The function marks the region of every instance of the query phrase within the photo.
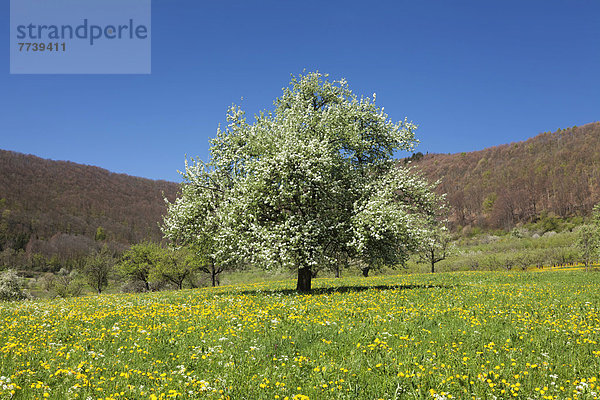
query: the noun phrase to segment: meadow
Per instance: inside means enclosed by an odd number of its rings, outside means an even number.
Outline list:
[[[0,304],[0,398],[29,399],[295,399],[508,399],[591,399],[600,397],[599,381],[600,370],[600,273],[561,270],[537,272],[463,272],[314,280],[314,293],[302,296],[294,292],[294,280],[189,290],[138,294],[115,294],[65,299],[40,300]]]

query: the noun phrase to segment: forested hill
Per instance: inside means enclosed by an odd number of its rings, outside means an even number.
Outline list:
[[[160,241],[161,235],[158,224],[166,210],[163,195],[173,201],[180,187],[176,183],[152,180],[112,173],[104,169],[70,162],[45,160],[34,156],[0,150],[0,266],[20,264],[42,269],[53,256],[63,261],[77,259],[103,243],[127,245],[145,240]],[[593,205],[600,201],[600,121],[551,133],[543,133],[526,141],[497,146],[480,151],[448,155],[442,154],[414,155],[412,165],[423,171],[430,180],[441,180],[439,190],[448,194],[447,199],[451,206],[451,220],[456,228],[472,226],[509,229],[520,222],[534,221],[542,215],[553,214],[562,217],[588,215]],[[31,260],[34,254],[39,256],[37,260]]]
[[[171,182],[157,181],[113,173],[101,168],[68,162],[42,159],[35,156],[0,150],[0,250],[33,250],[49,247],[50,254],[59,246],[58,253],[70,252],[69,246],[76,248],[89,246],[89,242],[104,241],[128,244],[147,239],[160,241],[161,235],[158,223],[166,209],[162,194],[173,200],[178,190],[178,185]]]
[[[412,165],[421,170],[432,180],[441,180],[440,191],[448,194],[447,198],[452,210],[451,219],[456,227],[473,226],[508,229],[520,222],[535,221],[539,216],[552,213],[559,217],[586,216],[594,204],[600,201],[600,121],[582,126],[540,134],[526,141],[497,146],[474,152],[451,154],[428,154],[422,157],[413,155]]]

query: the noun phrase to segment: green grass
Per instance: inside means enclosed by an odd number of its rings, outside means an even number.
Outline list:
[[[479,270],[520,270],[541,265],[547,266],[563,265],[580,261],[580,255],[576,245],[578,233],[566,231],[558,234],[536,238],[530,236],[522,237],[516,237],[511,234],[505,234],[501,236],[492,236],[484,234],[469,238],[462,237],[453,242],[453,250],[448,258],[436,264],[436,271],[441,272]],[[417,257],[413,256],[407,263],[407,270],[414,273],[430,271],[430,265],[417,262]]]
[[[315,294],[299,295],[293,292],[294,282],[287,280],[253,284],[157,293],[108,295],[0,304],[0,398],[33,399],[47,397],[53,399],[146,399],[153,398],[312,399],[494,398],[597,398],[600,358],[600,274],[581,270],[519,273],[479,272],[314,280]]]

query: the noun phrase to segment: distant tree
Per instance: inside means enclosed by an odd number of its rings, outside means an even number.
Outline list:
[[[30,254],[29,259],[28,265],[31,270],[36,271],[47,271],[48,269],[47,264],[48,266],[48,261],[46,257],[44,255],[37,253],[32,253],[34,254]]]
[[[64,298],[71,297],[75,297],[81,295],[83,291],[84,284],[78,271],[76,270],[69,271],[63,267],[56,275],[51,285],[51,289],[55,292],[57,296]]]
[[[548,215],[550,214],[543,212],[540,218],[541,219],[540,224],[544,232],[554,232],[559,231],[560,223],[560,219],[556,216],[552,214]]]
[[[410,157],[404,159],[404,164],[408,164],[412,162],[417,162],[421,160],[424,156],[422,152],[415,152],[417,153],[413,153]]]
[[[592,225],[584,225],[580,227],[578,235],[577,246],[580,253],[580,256],[587,270],[589,265],[595,257],[597,252],[598,244],[598,239],[597,237],[598,233],[596,227]]]
[[[100,227],[98,227],[96,231],[95,238],[96,241],[105,241],[106,239],[106,234],[104,228]]]
[[[183,289],[183,283],[201,267],[202,263],[195,254],[187,249],[172,249],[168,248],[162,250],[157,259],[155,267],[152,271],[151,279],[155,281],[166,281],[173,284],[179,289]]]
[[[349,256],[347,253],[343,253],[337,255],[338,262],[335,263],[333,267],[333,271],[336,279],[341,277],[341,272],[343,269],[347,269],[349,266],[351,261]]]
[[[54,287],[55,282],[56,278],[55,274],[51,272],[48,272],[44,274],[39,278],[38,282],[41,288],[47,292],[50,292]]]
[[[62,264],[58,254],[53,254],[48,262],[48,268],[49,268],[51,272],[58,272],[62,266]]]
[[[118,271],[124,276],[135,282],[139,282],[143,284],[146,291],[150,291],[150,279],[153,270],[156,266],[163,250],[158,244],[148,242],[132,245],[131,248],[123,254],[121,260],[118,264]]]
[[[487,196],[482,205],[483,212],[488,214],[491,213],[494,207],[495,203],[497,199],[497,195],[496,193],[492,193]]]
[[[364,277],[368,277],[370,272],[372,268],[372,266],[370,265],[364,265],[364,264],[360,266],[360,271],[361,269],[362,274]]]
[[[220,275],[225,269],[221,266],[216,265],[214,262],[208,261],[207,262],[199,263],[195,264],[198,266],[198,270],[203,272],[209,275],[211,282],[212,288],[220,284]]]
[[[361,272],[363,277],[369,277],[369,274],[373,271],[377,271],[381,269],[384,265],[380,260],[373,260],[369,263],[365,263],[364,261],[358,260],[357,265]]]
[[[420,261],[431,265],[431,273],[435,273],[435,264],[446,259],[450,255],[452,248],[451,241],[451,237],[448,230],[448,215],[449,211],[444,196],[437,197],[437,207],[435,207],[435,212],[430,215],[428,219],[428,225],[417,248],[417,253]]]
[[[577,246],[582,260],[587,270],[589,266],[593,260],[597,259],[599,246],[599,236],[598,227],[592,224],[588,224],[580,227],[578,234]]]
[[[513,269],[513,267],[517,266],[519,262],[519,259],[515,252],[510,252],[501,255],[502,264],[507,271],[509,271]]]
[[[577,243],[580,239],[579,234],[576,240],[575,247],[571,246],[559,246],[547,248],[544,255],[542,264],[550,266],[562,265],[563,264],[570,263],[582,260],[582,257],[580,245]]]
[[[431,273],[435,273],[435,264],[446,259],[449,255],[451,250],[451,237],[446,227],[444,226],[436,226],[431,229],[430,233],[425,236],[418,250],[419,259],[423,262],[428,263],[431,267]]]
[[[529,267],[535,264],[535,262],[534,255],[527,251],[516,251],[514,257],[514,264],[518,267],[522,269],[520,270],[526,271],[528,267]]]
[[[580,256],[584,263],[587,271],[590,263],[594,260],[597,260],[600,252],[600,203],[594,206],[590,223],[586,225],[581,226],[578,234],[577,247],[580,253]]]
[[[21,300],[31,297],[25,289],[25,283],[24,279],[17,274],[14,270],[8,270],[0,273],[0,300],[8,301]]]
[[[115,260],[113,256],[110,252],[107,247],[103,247],[100,251],[96,252],[85,259],[82,271],[88,284],[101,295],[103,289],[107,287],[109,277],[115,264]]]
[[[10,247],[7,247],[0,251],[0,268],[1,270],[8,269],[16,258],[16,254],[17,252]]]

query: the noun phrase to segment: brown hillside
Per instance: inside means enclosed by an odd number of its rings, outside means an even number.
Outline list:
[[[477,226],[508,229],[520,222],[533,221],[545,212],[564,217],[588,214],[594,204],[600,201],[600,121],[582,126],[540,134],[526,141],[497,146],[473,152],[448,155],[442,154],[429,154],[412,164],[432,180],[441,180],[440,191],[447,193],[452,210],[452,221],[457,226]]]
[[[158,224],[166,209],[163,199],[163,193],[170,199],[174,199],[179,187],[173,182],[157,181],[113,173],[101,168],[68,162],[42,159],[35,156],[0,150],[0,250],[11,248],[15,250],[25,249],[28,242],[45,241],[60,234],[67,234],[73,237],[84,237],[94,240],[98,228],[102,227],[106,234],[106,240],[126,244],[138,242],[145,239],[160,240],[161,236]]]

